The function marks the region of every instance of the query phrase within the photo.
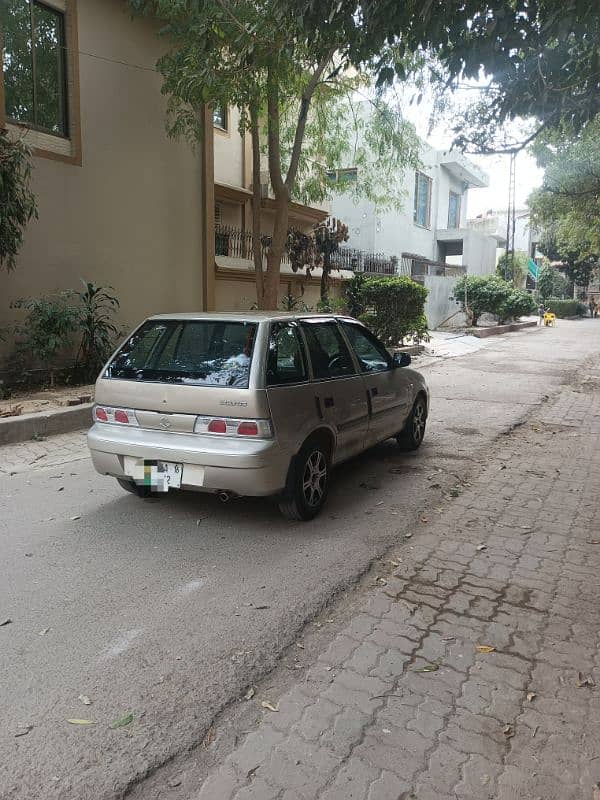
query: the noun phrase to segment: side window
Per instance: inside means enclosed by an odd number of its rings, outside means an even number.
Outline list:
[[[359,362],[361,372],[372,372],[390,369],[392,365],[392,359],[385,347],[376,337],[363,327],[352,323],[342,322],[341,325],[350,342]]]
[[[345,376],[355,374],[355,368],[350,353],[338,328],[336,322],[305,321],[302,324],[307,340],[310,357],[315,378],[324,379]]]
[[[268,349],[267,364],[267,386],[278,386],[306,381],[308,377],[302,344],[297,326],[286,323],[274,323],[271,327]]]

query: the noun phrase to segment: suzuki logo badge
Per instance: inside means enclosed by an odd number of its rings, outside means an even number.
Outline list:
[[[168,429],[171,427],[171,423],[168,418],[164,417],[162,417],[159,422],[159,426],[163,429]]]

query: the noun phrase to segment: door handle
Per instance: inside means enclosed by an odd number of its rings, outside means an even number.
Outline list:
[[[334,398],[332,397],[328,397],[324,398],[324,404],[325,408],[330,408],[334,407]]]

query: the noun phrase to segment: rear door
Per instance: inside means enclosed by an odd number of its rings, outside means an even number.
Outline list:
[[[364,450],[368,423],[368,403],[363,380],[357,371],[347,344],[334,319],[317,319],[306,319],[301,322],[301,328],[306,339],[311,364],[313,381],[312,385],[314,401],[318,416],[324,420],[334,429],[336,436],[336,447],[335,460],[340,461]]]
[[[367,437],[368,446],[374,444],[398,433],[402,428],[409,412],[413,388],[409,374],[395,364],[383,343],[361,324],[341,319],[339,323],[350,344],[359,364],[359,369],[363,378],[369,407],[369,423]]]
[[[315,401],[314,388],[310,380],[307,359],[303,341],[297,321],[277,321],[270,324],[266,361],[265,382],[272,419],[277,439],[281,447],[292,456],[303,442],[317,426],[319,418]]]

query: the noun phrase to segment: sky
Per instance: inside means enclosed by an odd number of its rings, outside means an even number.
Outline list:
[[[508,204],[510,155],[481,156],[469,155],[467,156],[490,176],[490,187],[470,189],[468,197],[468,217],[472,218],[489,210],[506,210]],[[452,143],[452,132],[442,119],[433,131],[428,132],[432,103],[425,97],[419,106],[403,104],[403,113],[416,127],[418,135],[436,149],[447,149]],[[541,185],[544,172],[537,167],[536,162],[525,150],[517,155],[516,170],[516,186],[515,193],[517,209],[525,207],[527,198],[531,191]]]

